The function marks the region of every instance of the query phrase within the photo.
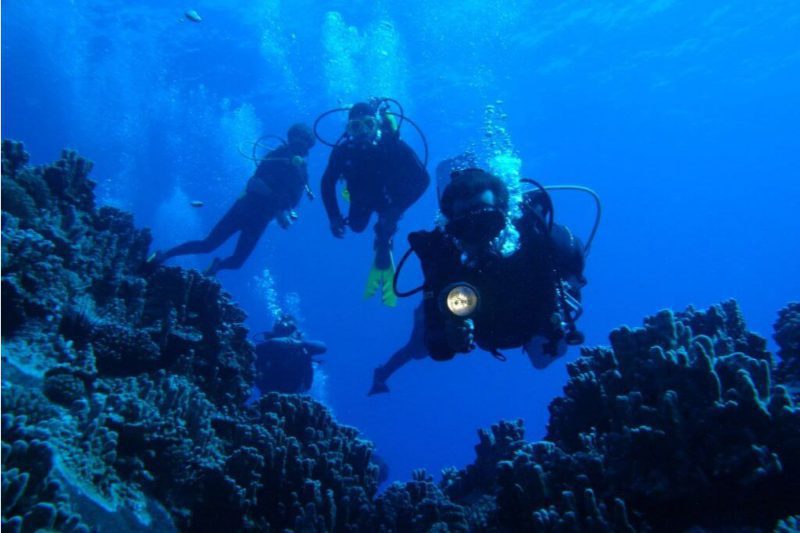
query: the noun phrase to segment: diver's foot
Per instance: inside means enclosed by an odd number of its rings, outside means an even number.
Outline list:
[[[368,392],[368,396],[372,396],[377,394],[388,393],[389,389],[386,383],[386,379],[388,378],[388,375],[384,375],[385,373],[383,366],[379,366],[374,370],[373,377],[373,382],[370,391]]]
[[[203,272],[207,276],[215,276],[218,272],[220,268],[222,261],[220,258],[214,258],[212,262],[208,268]]]
[[[387,385],[383,382],[379,382],[375,381],[377,382],[373,382],[372,386],[369,392],[368,391],[368,396],[371,396],[379,394],[391,392]]]
[[[571,346],[583,344],[585,340],[585,336],[582,332],[577,330],[573,330],[568,332],[565,337],[566,343]]]
[[[392,248],[391,242],[387,242],[383,243],[375,243],[375,257],[374,264],[377,269],[382,270],[387,270],[393,266],[392,255],[391,256]]]
[[[157,266],[162,264],[166,259],[166,254],[160,250],[157,250],[150,254],[147,258],[145,262],[149,265]]]

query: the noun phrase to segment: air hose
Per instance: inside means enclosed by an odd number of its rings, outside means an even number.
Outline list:
[[[589,236],[584,247],[584,255],[588,255],[593,241],[599,228],[602,212],[602,203],[598,194],[593,190],[587,187],[579,185],[552,185],[543,187],[547,190],[568,190],[582,192],[590,195],[594,199],[596,207],[596,214],[594,224]]]

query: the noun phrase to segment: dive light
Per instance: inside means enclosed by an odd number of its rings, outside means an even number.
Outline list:
[[[445,288],[442,292],[441,300],[442,306],[455,316],[465,318],[472,316],[477,310],[479,303],[479,296],[476,288],[466,283],[454,283]]]

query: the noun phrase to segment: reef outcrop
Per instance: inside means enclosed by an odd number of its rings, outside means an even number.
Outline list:
[[[148,231],[135,229],[131,216],[114,208],[95,208],[90,162],[67,150],[55,164],[32,168],[20,143],[3,142],[3,267],[2,278],[3,376],[2,409],[3,527],[26,532],[39,529],[84,530],[91,525],[110,530],[219,530],[349,529],[368,522],[380,468],[370,461],[372,447],[355,429],[338,425],[325,407],[305,396],[266,395],[252,406],[244,407],[253,385],[253,348],[243,324],[245,316],[215,280],[182,268],[147,268]]]
[[[462,469],[446,469],[438,482],[422,470],[378,493],[380,468],[372,447],[355,429],[338,424],[326,407],[306,396],[270,393],[247,405],[253,382],[254,352],[243,323],[245,316],[216,281],[191,270],[147,266],[149,232],[135,228],[131,215],[112,208],[95,206],[90,162],[67,150],[55,164],[32,168],[20,143],[2,142],[2,334],[2,526],[10,531],[170,530],[345,531],[625,531],[724,530],[794,530],[800,513],[800,411],[795,407],[800,389],[800,304],[794,302],[779,312],[775,327],[776,355],[769,353],[766,340],[748,331],[737,304],[731,300],[705,310],[661,311],[636,328],[623,327],[611,332],[609,346],[588,348],[571,364],[563,395],[551,401],[546,440],[527,442],[522,421],[503,421],[478,433],[475,462]]]

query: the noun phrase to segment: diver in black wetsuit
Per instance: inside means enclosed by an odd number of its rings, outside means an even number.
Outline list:
[[[333,236],[343,238],[347,226],[358,234],[365,229],[373,213],[378,215],[375,231],[375,258],[365,294],[368,298],[381,289],[383,302],[391,306],[397,302],[392,288],[394,269],[392,254],[392,238],[397,229],[397,223],[407,209],[420,198],[429,185],[430,178],[423,164],[411,148],[400,139],[395,124],[388,115],[382,112],[379,103],[357,103],[349,110],[347,130],[341,141],[334,146],[322,179],[321,188],[323,200]],[[346,183],[346,196],[350,203],[347,218],[343,217],[336,196],[336,183],[341,180]]]
[[[544,188],[523,195],[520,218],[512,221],[509,216],[509,192],[503,180],[481,170],[472,168],[454,172],[440,199],[441,210],[446,220],[445,227],[409,234],[409,243],[422,262],[424,300],[415,313],[414,327],[409,342],[375,371],[370,395],[389,391],[386,382],[391,374],[410,360],[430,355],[434,360],[445,361],[479,347],[502,359],[501,349],[522,347],[536,368],[543,368],[565,352],[567,345],[583,343],[583,336],[574,325],[581,311],[580,290],[586,283],[583,272],[586,249],[567,227],[553,223],[551,201]],[[503,233],[508,235],[510,225],[518,235],[518,247],[503,251]],[[399,294],[405,296],[417,291]]]
[[[299,329],[294,318],[290,315],[284,315],[273,325],[273,331],[265,335],[265,340],[256,346],[256,385],[261,392],[302,393],[307,392],[313,384],[313,356],[325,353],[328,349],[323,342],[307,340]]]
[[[304,124],[295,124],[288,130],[286,143],[270,151],[259,163],[244,192],[211,231],[205,239],[183,243],[165,252],[156,252],[149,260],[159,264],[175,256],[213,252],[236,232],[241,232],[234,253],[225,259],[215,258],[205,274],[212,275],[223,269],[236,269],[242,266],[254,249],[262,234],[273,219],[285,230],[298,218],[294,210],[300,200],[304,191],[308,191],[308,176],[305,158],[315,142],[312,130]]]

